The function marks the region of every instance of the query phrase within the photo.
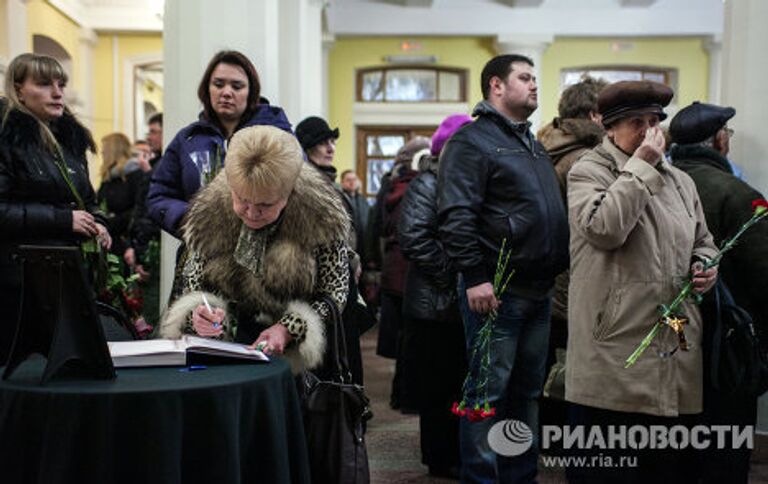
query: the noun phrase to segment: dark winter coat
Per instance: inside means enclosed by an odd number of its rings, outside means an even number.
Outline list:
[[[694,145],[674,146],[671,152],[674,166],[684,171],[694,180],[700,197],[708,227],[718,247],[723,240],[734,235],[752,215],[751,201],[764,198],[758,191],[733,175],[728,160],[712,149]],[[768,340],[768,301],[764,293],[768,285],[768,221],[764,219],[744,233],[735,247],[724,256],[720,264],[719,273],[731,291],[736,301],[752,315],[760,331],[763,344]]]
[[[546,150],[553,162],[563,197],[567,199],[567,192],[566,185],[568,172],[574,163],[589,150],[601,143],[604,133],[603,129],[589,119],[562,118],[555,118],[551,123],[539,130],[537,137]]]
[[[134,212],[144,176],[137,163],[129,161],[126,165],[123,173],[112,173],[109,179],[102,182],[97,195],[100,207],[106,208],[108,228],[113,241],[111,251],[121,257],[127,248],[131,246],[131,232]]]
[[[60,245],[76,245],[83,240],[72,228],[72,212],[78,208],[76,199],[56,165],[54,155],[45,147],[39,132],[38,122],[33,116],[14,109],[5,117],[7,108],[4,100],[0,100],[0,120],[5,119],[5,123],[0,128],[0,286],[17,288],[20,283],[20,268],[10,257],[19,244]],[[90,133],[69,113],[51,123],[51,129],[61,148],[69,175],[88,211],[96,216],[98,222],[107,225],[97,206],[95,194],[89,179],[87,166],[86,151],[95,149]]]
[[[565,209],[552,163],[542,145],[533,139],[527,124],[513,124],[486,102],[480,102],[473,112],[477,119],[458,130],[446,144],[441,154],[439,171],[438,212],[441,237],[453,265],[463,276],[468,288],[492,281],[503,239],[511,253],[509,265],[516,271],[507,289],[514,293],[537,297],[547,295],[552,288],[555,276],[568,267],[568,225]]]
[[[149,216],[146,203],[152,176],[156,165],[149,162],[153,168],[149,173],[142,173],[142,179],[136,195],[136,202],[134,206],[134,212],[132,216],[133,222],[130,233],[131,239],[131,246],[134,248],[137,260],[139,264],[146,264],[147,249],[151,240],[159,240],[160,234],[160,225]]]
[[[187,212],[189,202],[211,174],[216,172],[223,166],[227,141],[218,126],[204,119],[200,119],[179,131],[167,148],[161,161],[155,169],[147,199],[148,214],[165,230],[179,238],[178,228],[182,218]],[[270,125],[291,132],[291,126],[282,109],[268,104],[264,99],[253,116],[239,125],[236,130],[255,125]]]
[[[456,286],[455,277],[450,268],[450,262],[438,235],[437,206],[437,158],[429,157],[425,169],[409,185],[402,203],[399,228],[399,239],[401,252],[409,262],[406,276],[403,307],[404,314],[417,319],[440,320],[446,311],[456,300]]]
[[[344,191],[342,191],[345,204],[350,214],[353,229],[355,233],[355,243],[354,248],[360,257],[362,261],[367,261],[365,251],[366,247],[365,240],[365,233],[368,222],[368,215],[370,208],[364,195],[357,193],[351,195]]]
[[[384,199],[385,195],[388,191],[392,176],[392,172],[387,172],[382,177],[380,183],[380,188],[376,195],[376,200],[369,213],[368,221],[365,232],[365,244],[366,264],[369,269],[377,270],[381,270],[382,264],[382,257],[381,238],[383,237]]]
[[[547,151],[553,162],[563,197],[567,201],[567,175],[574,163],[588,151],[601,143],[604,132],[600,126],[588,119],[582,119],[570,118],[562,119],[558,117],[539,131],[537,138]],[[552,308],[553,318],[560,321],[567,321],[567,314],[569,275],[567,270],[556,277]]]
[[[384,290],[399,296],[403,295],[407,263],[400,249],[397,231],[401,214],[401,203],[410,182],[418,173],[404,163],[395,167],[384,197],[382,237],[383,241],[381,286]]]

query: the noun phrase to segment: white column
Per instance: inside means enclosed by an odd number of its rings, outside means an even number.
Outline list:
[[[703,46],[709,54],[709,79],[708,102],[712,104],[720,104],[721,98],[722,84],[721,80],[722,72],[722,37],[718,35],[703,41]]]
[[[93,129],[94,125],[94,120],[93,116],[94,110],[93,100],[94,82],[94,73],[93,69],[94,65],[94,51],[97,41],[97,36],[94,31],[88,28],[81,28],[79,38],[79,55],[80,59],[79,68],[77,74],[80,79],[79,86],[78,96],[80,103],[79,117],[89,129]]]
[[[764,47],[768,44],[768,30],[765,26],[765,22],[768,17],[768,3],[764,0],[742,0],[725,2],[725,22],[723,38],[722,77],[722,104],[736,108],[736,116],[728,123],[737,131],[731,142],[730,158],[744,168],[746,180],[764,194],[768,195],[768,165],[765,161],[768,153],[768,139],[765,135],[765,117],[768,110],[768,65],[765,61]],[[768,429],[768,417],[764,425]]]
[[[196,119],[201,107],[196,95],[197,87],[208,61],[217,52],[224,49],[232,49],[240,51],[249,57],[259,73],[262,95],[272,103],[286,108],[290,121],[295,125],[303,116],[322,113],[322,94],[325,89],[322,77],[322,39],[321,14],[324,2],[320,0],[166,0],[164,18],[164,145],[168,143],[179,129]],[[173,237],[163,232],[161,260],[161,304],[165,305],[172,283],[176,248]]]
[[[499,34],[495,41],[495,48],[498,55],[509,54],[519,54],[530,58],[534,64],[534,71],[540,82],[541,78],[541,65],[544,52],[554,39],[553,35],[529,35]],[[539,128],[542,108],[541,103],[538,109],[530,116],[529,120],[532,124],[532,131],[535,133]],[[539,98],[540,102],[544,98],[540,94]]]
[[[335,42],[335,35],[328,33],[323,33],[322,50],[322,73],[323,85],[324,87],[322,93],[322,117],[328,119],[330,113],[329,108],[330,104],[329,97],[330,86],[329,59],[330,52]]]
[[[768,153],[768,139],[764,134],[765,114],[768,110],[768,65],[765,61],[764,46],[768,44],[768,31],[765,27],[765,21],[768,17],[768,3],[764,0],[741,0],[725,2],[725,22],[722,47],[723,51],[722,64],[722,104],[736,108],[736,115],[728,124],[737,131],[731,141],[729,158],[744,168],[746,181],[768,196],[768,165],[765,161]],[[757,430],[768,431],[768,396],[764,395],[758,400],[758,413]]]
[[[27,25],[27,6],[28,0],[8,0],[7,7],[8,25],[6,26],[8,33],[9,58],[11,59],[20,54],[31,51],[31,42]]]
[[[295,125],[308,115],[322,115],[323,93],[326,89],[322,73],[323,58],[322,17],[323,2],[319,0],[281,0],[279,13],[280,19],[279,47],[280,57],[280,104],[286,112],[290,121]]]

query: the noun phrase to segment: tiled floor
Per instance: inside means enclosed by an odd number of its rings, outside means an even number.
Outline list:
[[[433,478],[427,475],[427,468],[420,463],[418,420],[416,416],[403,415],[390,409],[388,405],[391,381],[394,371],[394,362],[377,356],[375,352],[377,332],[373,329],[363,336],[361,343],[364,358],[366,391],[372,402],[374,417],[369,423],[366,436],[372,484],[448,484],[456,481]],[[753,465],[749,482],[757,484],[761,483],[768,484],[768,436],[758,436],[756,440],[756,448],[753,454]],[[555,484],[565,482],[563,470],[559,469],[549,469],[540,467],[539,480],[540,484]]]

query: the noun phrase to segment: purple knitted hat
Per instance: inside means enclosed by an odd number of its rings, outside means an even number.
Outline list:
[[[462,126],[472,121],[471,117],[465,114],[455,114],[447,117],[443,120],[438,128],[433,135],[431,141],[431,153],[434,157],[439,155],[443,147],[450,137]]]

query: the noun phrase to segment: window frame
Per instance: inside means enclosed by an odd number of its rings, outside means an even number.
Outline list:
[[[677,69],[668,67],[644,65],[618,64],[611,64],[609,65],[591,65],[563,68],[560,71],[560,81],[561,91],[572,84],[565,85],[566,75],[570,73],[579,72],[595,77],[590,74],[590,71],[606,71],[629,72],[640,72],[642,78],[646,73],[661,74],[664,79],[664,84],[676,90],[674,85]]]
[[[402,65],[389,65],[368,67],[357,69],[356,76],[356,102],[368,104],[378,103],[385,104],[401,104],[405,103],[416,104],[443,103],[464,103],[468,100],[467,85],[468,69],[460,68],[418,64],[404,64]],[[384,99],[380,101],[363,100],[363,79],[365,75],[377,72],[382,72],[382,81],[386,87],[387,79],[387,72],[399,70],[417,70],[434,72],[436,77],[435,91],[436,93],[436,99],[432,100],[416,101],[408,100],[386,100],[386,88],[384,91]],[[459,78],[459,100],[443,100],[439,99],[440,89],[440,73],[458,74]]]
[[[398,126],[365,125],[356,126],[357,148],[357,153],[355,169],[358,176],[361,182],[361,193],[372,203],[378,193],[368,191],[368,159],[375,158],[379,159],[383,157],[368,156],[367,151],[367,136],[371,136],[404,135],[404,144],[416,136],[424,136],[428,138],[432,135],[438,126],[408,126],[404,125]]]

